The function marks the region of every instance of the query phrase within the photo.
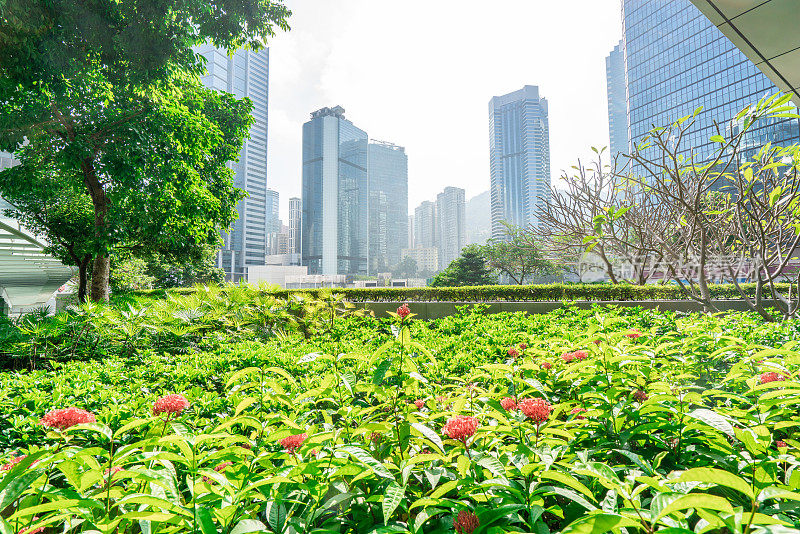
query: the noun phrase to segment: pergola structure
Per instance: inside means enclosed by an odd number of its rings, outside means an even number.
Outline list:
[[[800,0],[691,0],[696,7],[750,60],[783,92],[792,93],[795,105],[800,105],[800,33],[797,29],[798,19],[800,15]]]
[[[14,315],[27,312],[46,304],[60,287],[74,276],[77,271],[72,267],[67,266],[44,252],[45,245],[18,224],[14,219],[0,218],[0,296],[4,300],[3,313]]]

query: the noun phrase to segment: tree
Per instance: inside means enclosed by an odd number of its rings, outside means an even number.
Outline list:
[[[496,278],[488,267],[481,247],[476,245],[470,245],[462,249],[460,257],[452,261],[448,267],[435,276],[431,285],[434,287],[449,287],[483,285],[492,285],[497,283]]]
[[[22,170],[0,173],[0,195],[24,185],[13,182],[40,165],[58,169],[56,176],[66,190],[78,189],[91,200],[93,223],[86,244],[92,257],[92,299],[107,299],[111,253],[121,249],[143,254],[158,252],[174,258],[197,257],[204,248],[219,241],[219,231],[231,225],[241,193],[233,187],[227,161],[236,159],[251,122],[251,102],[203,88],[198,79],[204,63],[191,47],[207,42],[232,50],[245,45],[258,50],[277,28],[287,29],[288,9],[278,0],[231,2],[224,0],[134,0],[88,3],[78,0],[6,0],[0,9],[0,149],[19,152]]]
[[[414,278],[417,274],[417,269],[418,269],[416,260],[409,256],[405,256],[402,260],[392,271],[392,275],[398,278]]]
[[[506,224],[506,237],[498,239],[493,238],[481,249],[489,268],[494,269],[507,276],[517,284],[524,284],[526,280],[557,274],[559,269],[549,260],[545,257],[536,238],[532,236],[524,229]]]

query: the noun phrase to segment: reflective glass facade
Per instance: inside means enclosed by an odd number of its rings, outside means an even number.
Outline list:
[[[267,254],[279,254],[279,247],[278,243],[282,228],[282,223],[279,216],[279,192],[267,188],[266,193],[266,212]]]
[[[627,105],[626,100],[625,65],[621,40],[606,58],[607,91],[609,126],[609,151],[612,158],[620,153],[628,153]]]
[[[715,133],[714,120],[723,126],[747,105],[756,102],[765,95],[777,93],[778,89],[688,0],[622,0],[623,35],[627,88],[628,136],[630,145],[636,143],[654,126],[665,126],[682,117],[692,114],[697,107],[703,107],[695,126],[681,146],[694,148],[697,155],[702,159],[712,152],[716,144],[708,141]],[[756,148],[769,141],[778,144],[797,142],[800,132],[796,118],[756,124],[746,143]]]
[[[369,147],[369,181],[370,203],[369,238],[370,247],[369,264],[371,274],[385,272],[399,263],[401,259],[401,251],[405,246],[408,234],[408,159],[403,147],[383,142],[370,142]]]
[[[289,241],[288,246],[290,254],[299,254],[301,250],[302,220],[302,203],[301,198],[293,197],[289,199]]]
[[[222,235],[224,244],[219,257],[219,264],[224,269],[229,280],[237,281],[242,278],[248,265],[264,265],[268,247],[267,164],[267,137],[269,50],[265,48],[258,52],[247,50],[238,50],[230,57],[226,51],[205,44],[195,49],[206,58],[207,74],[200,79],[208,87],[233,94],[238,98],[249,97],[254,105],[252,112],[255,122],[250,129],[250,138],[246,140],[241,152],[239,161],[230,163],[235,172],[234,185],[250,194],[237,205],[238,218],[233,224],[229,232]]]
[[[465,189],[453,187],[446,187],[443,192],[437,195],[436,206],[437,233],[438,245],[438,257],[439,269],[446,269],[451,262],[460,256],[461,251],[466,244]]]
[[[519,226],[538,225],[537,209],[550,201],[550,173],[549,128],[547,99],[539,96],[538,87],[528,85],[517,91],[501,96],[492,98],[489,104],[491,200],[492,236],[501,239],[505,234],[504,222]]]
[[[368,139],[366,133],[344,118],[344,110],[339,107],[322,109],[312,113],[312,119],[303,125],[302,252],[302,264],[308,266],[310,274],[366,274],[368,249]]]

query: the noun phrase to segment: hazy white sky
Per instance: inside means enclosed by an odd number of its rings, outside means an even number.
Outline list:
[[[579,157],[590,156],[590,147],[608,145],[605,57],[621,37],[620,1],[612,0],[284,0],[293,12],[290,32],[280,34],[270,42],[270,79],[268,187],[280,191],[281,217],[287,218],[289,196],[300,196],[302,127],[310,112],[325,106],[342,105],[347,118],[374,138],[405,146],[409,159],[409,210],[451,185],[466,189],[467,199],[489,188],[488,143],[488,103],[491,97],[519,89],[525,84],[536,85],[549,102],[551,165],[553,181]]]

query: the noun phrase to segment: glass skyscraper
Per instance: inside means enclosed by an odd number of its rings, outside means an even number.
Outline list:
[[[302,265],[308,266],[309,274],[366,274],[368,250],[368,138],[366,133],[344,118],[344,109],[337,105],[333,108],[323,108],[311,114],[311,120],[303,124],[302,227]]]
[[[491,200],[492,238],[501,238],[506,234],[503,222],[522,227],[539,224],[537,212],[540,207],[549,202],[551,181],[550,170],[549,129],[547,100],[539,95],[538,87],[527,85],[520,90],[501,96],[494,96],[489,103]]]
[[[731,134],[727,129],[732,118],[745,107],[778,90],[766,76],[707,19],[689,0],[622,0],[623,39],[627,88],[627,113],[628,137],[631,148],[654,126],[667,126],[679,118],[690,115],[699,107],[703,107],[695,126],[681,143],[684,148],[693,148],[699,160],[706,158],[719,145],[708,140],[716,133],[714,121],[719,123],[725,137]],[[797,142],[800,132],[797,119],[782,119],[756,124],[745,144],[756,148],[767,142],[786,144]]]
[[[436,206],[435,210],[437,223],[438,255],[439,269],[446,269],[452,261],[459,257],[462,249],[466,244],[465,190],[457,187],[446,187],[443,192],[437,195]]]
[[[385,272],[399,263],[401,259],[401,252],[407,240],[408,230],[408,159],[404,148],[387,142],[371,141],[368,148],[369,152],[368,166],[370,201],[369,240],[369,261],[371,274]]]
[[[224,243],[218,258],[218,263],[225,271],[227,280],[237,281],[246,276],[246,267],[250,265],[264,265],[267,252],[267,123],[268,101],[269,51],[266,47],[257,53],[242,48],[229,57],[227,52],[209,45],[201,45],[195,50],[206,58],[207,75],[201,77],[202,82],[210,88],[231,93],[240,98],[249,97],[254,105],[252,112],[255,122],[250,129],[250,138],[246,140],[240,154],[240,160],[230,165],[235,172],[234,185],[250,194],[237,205],[238,218],[233,224],[229,232],[222,235]]]
[[[625,75],[625,66],[622,42],[621,40],[606,58],[607,91],[609,126],[609,151],[612,159],[619,153],[628,153],[629,147],[628,140],[626,90]]]
[[[288,246],[290,254],[300,254],[301,250],[302,220],[302,203],[301,198],[293,197],[289,199],[289,239]]]
[[[279,192],[267,188],[266,193],[266,222],[267,244],[267,254],[279,254],[278,249],[278,242],[282,227],[282,223],[279,216]]]

